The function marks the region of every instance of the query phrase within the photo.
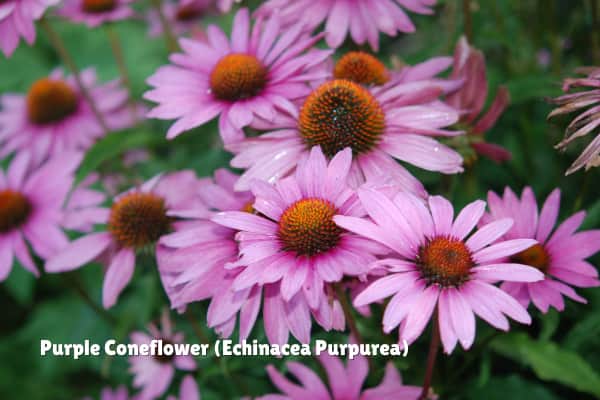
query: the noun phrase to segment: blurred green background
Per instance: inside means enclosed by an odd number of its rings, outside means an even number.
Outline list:
[[[449,194],[456,207],[485,196],[488,190],[500,191],[507,185],[518,191],[531,184],[541,202],[556,186],[563,191],[561,219],[580,209],[587,209],[586,229],[600,226],[600,190],[597,170],[565,177],[564,172],[583,147],[576,145],[561,155],[552,148],[561,139],[566,120],[545,121],[551,107],[544,99],[560,94],[560,81],[580,65],[600,65],[600,31],[594,23],[593,1],[555,0],[471,0],[473,44],[485,52],[492,95],[499,84],[507,84],[513,102],[486,139],[504,145],[513,153],[513,160],[503,166],[481,158],[469,171],[455,178]],[[87,338],[100,343],[112,337],[123,341],[132,330],[143,330],[147,323],[158,318],[167,301],[159,281],[151,255],[139,261],[134,279],[115,308],[99,313],[89,304],[100,304],[102,268],[94,264],[70,274],[42,276],[37,280],[17,266],[0,289],[0,399],[74,399],[89,395],[97,398],[101,387],[132,383],[125,358],[84,358],[77,361],[39,355],[39,338],[47,338],[57,342],[80,342]],[[499,334],[487,325],[478,322],[476,343],[468,353],[458,348],[451,357],[440,357],[433,384],[441,399],[600,399],[600,288],[577,290],[590,301],[586,306],[567,301],[566,312],[543,315],[530,309],[535,321],[528,327],[513,325],[509,334]],[[221,149],[215,122],[170,142],[164,139],[168,122],[148,121],[134,129],[109,135],[89,152],[80,173],[123,174],[125,187],[165,170],[195,169],[202,177],[227,164],[229,155]],[[381,59],[388,63],[393,55],[410,64],[436,55],[450,55],[464,28],[462,1],[440,1],[435,16],[413,16],[418,33],[394,38],[382,37]],[[259,358],[210,359],[199,359],[198,380],[203,399],[229,399],[275,392],[263,371],[267,363],[282,364],[282,360]],[[123,45],[135,93],[139,98],[146,89],[145,79],[168,58],[163,39],[148,39],[144,20],[115,24]],[[61,64],[41,30],[34,48],[22,45],[10,60],[0,59],[0,93],[26,91],[30,84]],[[81,68],[94,66],[103,80],[115,79],[118,75],[104,28],[92,30],[51,19]],[[426,334],[411,347],[407,358],[395,360],[407,384],[421,385],[428,343]],[[216,336],[204,326],[206,305],[195,304],[186,316],[174,316],[178,329],[184,331],[191,342],[200,341],[193,330],[198,329],[212,341]],[[359,319],[359,327],[368,342],[396,341],[396,336],[384,337],[378,328],[382,310],[375,308],[373,319]],[[126,168],[123,164],[124,153],[140,147],[149,151],[149,160]],[[442,184],[439,175],[416,172],[432,193],[440,193]],[[367,382],[371,386],[380,380],[386,360],[378,358]],[[345,335],[312,330],[315,337],[345,342]],[[229,29],[232,14],[206,19]],[[260,322],[251,337],[266,341]],[[313,359],[302,359],[320,373]],[[143,2],[137,2],[140,10],[148,6]]]

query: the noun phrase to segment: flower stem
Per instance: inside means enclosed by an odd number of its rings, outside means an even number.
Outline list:
[[[425,400],[428,398],[432,380],[437,354],[440,344],[440,338],[438,317],[436,312],[432,321],[432,333],[427,360],[426,371],[425,375],[421,394],[417,400]]]
[[[80,72],[74,60],[70,54],[61,38],[51,26],[46,17],[39,20],[40,25],[45,32],[48,39],[74,77],[81,93],[89,105],[98,122],[105,133],[109,133],[110,131],[102,115],[99,111],[89,91],[82,81]]]
[[[163,11],[161,4],[161,0],[151,0],[153,6],[159,17],[161,25],[167,48],[170,53],[175,52],[179,49],[176,38],[174,34],[171,26]]]
[[[472,43],[472,26],[471,5],[471,1],[469,0],[463,0],[462,3],[463,7],[464,29],[465,36],[466,36],[469,43]]]
[[[106,30],[113,54],[116,63],[123,83],[129,92],[129,98],[128,102],[131,110],[133,123],[137,122],[137,113],[136,106],[133,95],[133,89],[126,64],[120,40],[118,34],[111,24],[106,25]]]
[[[83,287],[79,279],[76,275],[70,273],[61,274],[62,278],[68,286],[72,288],[85,303],[99,316],[111,325],[114,325],[116,322],[115,318],[104,309],[94,302],[91,298],[87,292]]]
[[[344,289],[339,282],[338,284],[334,284],[334,289],[343,311],[345,319],[347,322],[351,332],[356,341],[360,344],[364,343],[364,340],[358,329],[357,325],[352,313],[352,308],[349,302]],[[373,360],[369,357],[367,358],[370,370],[374,370]]]
[[[600,29],[599,16],[599,4],[598,0],[590,0],[590,3],[592,22],[591,40],[593,61],[596,66],[600,65],[600,50],[599,37],[600,33],[597,31]]]

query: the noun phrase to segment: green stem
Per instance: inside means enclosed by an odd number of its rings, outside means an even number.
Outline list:
[[[438,350],[440,346],[440,338],[438,317],[437,312],[435,312],[432,321],[432,328],[431,339],[427,359],[426,370],[421,394],[417,400],[424,400],[428,399],[431,386],[434,369]]]
[[[122,82],[129,92],[128,102],[132,115],[132,122],[137,123],[137,109],[133,95],[133,89],[126,64],[122,46],[117,33],[111,24],[107,24],[106,27],[106,31],[111,47],[112,52],[120,74]]]
[[[473,37],[472,24],[471,4],[470,0],[463,0],[462,2],[463,8],[464,30],[465,35],[469,43],[473,43],[472,42]]]
[[[158,14],[162,29],[167,49],[171,53],[178,51],[179,49],[176,38],[173,32],[173,30],[169,22],[162,9],[161,0],[151,0],[153,7]]]
[[[104,309],[94,302],[91,298],[87,292],[83,287],[79,279],[75,273],[65,273],[60,275],[67,285],[73,289],[78,295],[94,312],[108,323],[114,326],[116,322],[115,318]]]
[[[106,134],[110,132],[110,131],[102,115],[98,109],[88,89],[84,84],[81,78],[81,74],[73,58],[70,54],[62,39],[51,26],[46,18],[39,19],[39,24],[45,32],[48,39],[64,63],[71,72],[75,79],[81,93],[87,102],[100,125]]]
[[[600,50],[599,37],[600,33],[599,31],[600,27],[599,18],[599,4],[598,0],[590,0],[591,15],[592,19],[591,42],[593,61],[596,66],[600,65]]]

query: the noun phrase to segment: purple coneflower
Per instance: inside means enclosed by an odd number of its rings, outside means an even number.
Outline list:
[[[476,201],[466,206],[455,219],[452,204],[438,195],[428,198],[429,210],[420,199],[409,193],[401,192],[391,199],[376,189],[359,189],[359,197],[371,220],[339,215],[333,218],[337,224],[347,230],[374,240],[389,247],[396,255],[376,262],[374,266],[387,267],[389,274],[373,283],[354,300],[355,306],[362,306],[394,295],[386,306],[383,321],[383,330],[388,333],[399,325],[400,338],[410,343],[419,338],[437,306],[437,320],[445,353],[451,353],[458,342],[467,350],[475,339],[475,314],[500,330],[509,330],[509,324],[504,314],[522,323],[530,323],[530,316],[516,300],[491,284],[496,281],[534,282],[543,279],[543,274],[534,268],[517,263],[499,262],[501,258],[511,256],[536,244],[536,240],[524,239],[501,241],[489,246],[510,229],[513,220],[503,219],[483,226],[473,234],[469,235],[481,218],[485,209],[485,201]]]
[[[346,79],[336,79],[321,84],[306,98],[297,116],[277,118],[276,130],[230,145],[229,149],[236,154],[230,164],[237,168],[246,168],[235,188],[242,190],[247,189],[254,178],[272,182],[294,171],[299,159],[309,153],[312,146],[320,146],[324,154],[330,159],[345,147],[350,147],[353,155],[350,177],[352,187],[367,181],[388,176],[406,189],[424,196],[426,192],[419,181],[394,159],[398,159],[424,169],[450,174],[462,171],[462,157],[453,150],[435,140],[430,136],[456,136],[463,132],[442,129],[458,121],[458,112],[436,100],[443,90],[440,86],[426,80],[398,83],[368,88]]]
[[[415,27],[404,11],[404,9],[420,14],[432,14],[436,0],[322,0],[318,1],[310,0],[268,0],[257,10],[256,15],[260,16],[271,15],[277,13],[281,15],[282,23],[287,25],[299,22],[305,25],[307,29],[313,29],[326,21],[325,27],[327,44],[334,48],[341,46],[349,33],[355,43],[360,44],[369,43],[373,50],[377,51],[379,47],[379,33],[382,32],[394,37],[398,32],[411,33],[415,31]]]
[[[176,1],[165,1],[161,6],[162,12],[164,16],[169,22],[173,32],[177,36],[181,36],[189,32],[194,28],[199,26],[200,21],[210,10],[213,4],[213,0],[180,0]],[[153,9],[148,12],[149,34],[152,38],[163,34],[163,26],[161,18],[156,10]]]
[[[145,249],[153,249],[160,237],[170,232],[178,223],[173,216],[178,209],[189,209],[195,207],[195,193],[199,182],[192,171],[182,171],[154,178],[137,188],[132,189],[116,197],[110,210],[102,222],[107,225],[105,231],[93,233],[75,240],[46,262],[47,272],[64,272],[79,268],[94,260],[98,260],[107,265],[103,288],[103,306],[109,308],[115,304],[119,295],[132,278],[134,272],[136,253]]]
[[[288,380],[271,365],[267,366],[267,371],[272,382],[283,394],[272,394],[260,397],[256,400],[303,400],[307,399],[316,400],[416,400],[422,391],[420,387],[404,385],[398,372],[392,362],[387,363],[384,378],[378,386],[368,389],[362,388],[369,372],[369,366],[366,358],[360,355],[348,361],[346,367],[340,359],[323,352],[318,359],[324,368],[329,382],[329,386],[322,382],[320,377],[314,372],[302,364],[294,361],[287,362],[286,367],[295,378],[294,382]]]
[[[47,156],[61,154],[65,151],[86,150],[99,138],[105,134],[90,105],[85,99],[72,76],[64,76],[62,70],[56,69],[49,76],[33,83],[26,95],[16,94],[5,94],[0,97],[0,157],[5,156],[15,151],[26,149],[30,151],[37,162],[44,160]],[[82,81],[93,99],[96,106],[110,128],[116,130],[125,128],[133,124],[131,112],[126,106],[128,96],[127,91],[120,86],[118,80],[103,84],[98,84],[94,69],[85,69],[81,75]]]
[[[172,65],[162,67],[147,81],[154,89],[146,92],[144,97],[159,104],[147,115],[153,118],[178,120],[167,132],[167,138],[173,138],[185,131],[201,125],[220,115],[218,128],[225,144],[243,139],[243,128],[251,124],[257,116],[271,122],[279,111],[295,114],[296,110],[291,101],[306,96],[310,90],[307,83],[323,76],[321,71],[314,69],[330,55],[330,50],[309,50],[319,38],[304,33],[299,25],[282,31],[278,16],[265,20],[257,20],[251,29],[248,10],[244,8],[236,13],[230,40],[219,27],[212,25],[207,28],[208,42],[180,39],[183,52],[171,56]]]
[[[82,157],[77,153],[64,153],[59,157],[55,157],[40,166],[31,162],[31,158],[28,152],[20,152],[12,160],[6,172],[0,170],[0,281],[6,280],[12,268],[14,258],[25,268],[37,277],[39,272],[31,256],[29,246],[43,261],[53,256],[68,244],[68,239],[62,229],[85,231],[90,224],[102,218],[105,213],[97,206],[105,199],[101,193],[91,190],[87,186],[91,183],[88,179],[73,190],[74,173]]]
[[[569,285],[577,287],[595,287],[600,285],[596,268],[584,260],[600,250],[600,230],[592,230],[576,232],[585,217],[585,212],[581,211],[568,218],[554,230],[560,207],[560,192],[557,188],[548,197],[539,213],[535,195],[528,186],[523,192],[520,199],[507,187],[502,198],[490,191],[488,195],[488,202],[490,213],[485,215],[482,221],[489,222],[504,218],[512,218],[515,222],[512,228],[504,234],[503,239],[534,238],[538,243],[510,257],[507,261],[528,265],[536,268],[544,274],[544,279],[538,282],[523,283],[511,282],[502,283],[501,288],[513,296],[525,307],[531,302],[545,314],[551,306],[560,311],[564,309],[563,295],[581,303],[586,303],[585,299],[579,296]]]
[[[569,78],[564,81],[563,91],[568,92],[573,88],[581,88],[580,91],[572,92],[556,98],[551,101],[560,107],[549,113],[548,118],[573,112],[586,110],[579,115],[567,126],[564,139],[554,147],[563,150],[577,138],[582,137],[596,130],[600,124],[600,104],[598,100],[600,92],[600,68],[596,67],[577,68],[576,72],[587,75],[581,78]],[[600,165],[600,135],[596,135],[579,156],[567,170],[566,176],[582,168],[588,169]]]
[[[511,153],[499,145],[485,142],[484,134],[493,127],[509,103],[509,93],[506,87],[500,86],[492,103],[485,114],[481,115],[488,95],[488,87],[485,58],[481,51],[471,46],[465,37],[461,37],[456,46],[454,57],[454,64],[451,77],[458,80],[463,80],[463,86],[457,91],[447,96],[446,100],[448,104],[463,112],[458,125],[468,133],[463,137],[467,141],[466,145],[470,147],[475,153],[485,156],[498,163],[511,159]]]
[[[57,14],[64,18],[76,23],[83,23],[91,28],[96,27],[108,22],[112,22],[130,18],[135,14],[130,4],[135,0],[64,0],[63,5],[57,10]]]
[[[29,45],[34,43],[36,35],[34,21],[40,19],[47,8],[58,3],[60,0],[8,0],[0,2],[0,48],[6,57],[10,57],[17,47],[22,36]]]
[[[196,362],[191,355],[158,355],[147,355],[149,356],[135,355],[129,357],[130,371],[134,376],[133,386],[141,389],[139,400],[153,399],[162,396],[169,386],[173,378],[176,369],[187,371],[196,370]],[[164,312],[161,317],[161,330],[155,324],[149,324],[148,328],[149,334],[138,331],[131,333],[131,342],[140,345],[145,344],[149,346],[153,340],[162,340],[162,344],[172,344],[184,343],[184,335],[180,332],[174,332],[168,313]],[[190,382],[182,383],[182,394],[193,395],[195,383],[192,377]],[[198,395],[197,386],[194,394]],[[182,396],[180,400],[185,400]]]

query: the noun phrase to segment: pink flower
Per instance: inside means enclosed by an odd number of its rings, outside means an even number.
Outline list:
[[[110,388],[104,388],[101,392],[100,396],[100,400],[129,400],[129,396],[128,391],[126,387],[122,385],[115,389],[114,391]],[[92,400],[91,396],[83,399],[86,400]]]
[[[21,152],[14,157],[5,173],[0,169],[0,281],[4,281],[10,273],[15,257],[26,270],[38,277],[39,272],[30,254],[29,245],[35,254],[44,260],[54,255],[68,244],[68,240],[62,229],[85,230],[86,225],[102,217],[102,210],[96,207],[105,199],[102,194],[88,189],[89,179],[73,190],[74,173],[81,160],[81,154],[73,153],[64,153],[59,157],[52,158],[38,167],[32,163],[29,153]]]
[[[516,300],[491,284],[496,281],[534,282],[543,278],[543,274],[534,268],[516,263],[498,262],[502,258],[515,254],[532,246],[537,242],[531,239],[518,239],[498,242],[488,246],[510,229],[513,220],[503,219],[483,226],[473,234],[468,236],[484,214],[485,202],[477,201],[466,206],[455,219],[452,204],[438,195],[428,198],[429,210],[418,197],[404,192],[398,193],[393,199],[374,189],[360,189],[358,195],[371,220],[346,216],[335,216],[335,223],[348,230],[384,244],[397,254],[378,261],[372,266],[387,267],[389,274],[373,283],[354,300],[354,305],[358,307],[392,296],[383,315],[383,329],[387,333],[399,326],[400,338],[410,343],[420,336],[436,307],[442,342],[446,353],[452,352],[458,340],[466,350],[473,344],[475,333],[475,314],[500,330],[509,330],[509,324],[504,314],[522,323],[530,323],[530,316]]]
[[[329,388],[321,380],[317,374],[299,362],[291,361],[286,363],[287,370],[295,377],[294,381],[288,380],[271,365],[267,366],[267,371],[274,385],[281,391],[284,395],[271,394],[260,397],[256,400],[303,400],[307,399],[316,400],[416,400],[422,391],[420,387],[403,385],[401,377],[391,361],[387,363],[384,377],[381,383],[374,388],[363,390],[362,387],[369,373],[369,366],[366,358],[361,355],[347,361],[346,367],[340,359],[325,353],[321,353],[318,358],[325,369],[329,384]]]
[[[173,138],[185,131],[204,124],[219,115],[219,131],[224,142],[229,143],[244,138],[242,128],[251,124],[257,116],[271,122],[278,112],[296,112],[291,101],[306,96],[310,91],[307,83],[322,76],[322,72],[312,70],[330,55],[330,50],[309,50],[319,38],[305,35],[299,26],[282,31],[278,17],[257,21],[251,31],[248,9],[241,9],[235,17],[230,41],[218,26],[210,25],[207,30],[208,43],[181,38],[180,44],[185,53],[171,55],[172,65],[162,67],[147,81],[154,89],[145,93],[145,98],[160,104],[147,116],[162,119],[177,119],[167,133],[167,138]]]
[[[296,117],[281,116],[276,123],[277,130],[227,146],[237,155],[230,161],[233,167],[246,169],[236,186],[237,190],[247,190],[253,179],[273,181],[289,174],[295,169],[299,159],[307,154],[312,146],[319,145],[327,157],[331,158],[345,147],[352,148],[353,159],[350,171],[351,186],[357,186],[366,181],[388,177],[406,189],[424,196],[426,192],[421,183],[394,159],[398,159],[424,169],[451,174],[462,171],[462,158],[458,153],[435,140],[430,136],[456,136],[463,132],[441,129],[458,121],[458,112],[436,100],[443,89],[427,80],[420,80],[418,74],[415,81],[389,84],[369,89],[348,80],[332,80],[321,85],[308,96]]]
[[[553,103],[559,106],[549,114],[548,118],[571,113],[577,111],[584,111],[573,119],[566,129],[564,139],[554,147],[563,150],[575,140],[596,131],[596,135],[589,143],[580,155],[566,171],[566,176],[582,168],[588,169],[594,167],[600,166],[600,136],[597,129],[600,124],[598,113],[600,109],[598,98],[600,91],[600,67],[583,67],[576,70],[576,72],[587,75],[584,77],[564,79],[563,91],[568,93],[552,100]],[[581,89],[573,92],[573,88]]]
[[[107,224],[106,231],[93,233],[75,240],[46,262],[47,272],[63,272],[76,269],[94,260],[98,260],[107,265],[103,288],[103,306],[110,309],[116,302],[119,295],[132,278],[135,264],[136,253],[145,249],[153,249],[159,238],[168,233],[179,223],[172,215],[179,209],[195,208],[195,193],[199,182],[192,171],[183,171],[153,178],[138,188],[135,188],[116,197],[109,212],[106,212],[103,223]]]
[[[317,1],[311,0],[268,0],[257,10],[256,15],[263,16],[280,13],[283,25],[287,25],[299,22],[311,30],[325,22],[326,40],[330,47],[336,48],[341,46],[349,33],[355,43],[360,44],[369,43],[373,50],[378,51],[379,47],[379,31],[395,37],[398,32],[409,33],[415,32],[415,27],[402,8],[404,8],[419,14],[433,14],[432,6],[436,3],[436,0],[324,0]]]
[[[178,36],[184,35],[199,26],[200,19],[210,11],[213,0],[181,0],[177,1],[164,1],[162,5],[162,13],[169,22],[174,34]],[[153,9],[148,12],[149,34],[153,38],[163,34],[163,30],[161,21],[157,11]]]
[[[525,307],[531,302],[545,314],[551,306],[560,311],[564,309],[563,295],[581,303],[586,303],[585,299],[579,296],[569,285],[577,287],[591,287],[600,286],[597,269],[585,260],[600,250],[600,230],[594,230],[575,232],[584,220],[585,212],[581,211],[571,216],[555,229],[560,207],[560,192],[557,188],[548,197],[539,213],[535,196],[531,188],[527,187],[523,192],[520,199],[507,187],[502,198],[492,192],[487,195],[490,213],[485,215],[482,221],[489,222],[504,218],[512,218],[515,222],[512,228],[504,234],[503,239],[531,238],[540,242],[512,256],[508,261],[533,266],[544,274],[544,279],[538,282],[526,283],[506,282],[500,287],[513,296]]]
[[[500,86],[491,105],[485,114],[481,116],[488,94],[488,84],[486,76],[486,69],[485,58],[482,52],[469,45],[465,37],[461,37],[456,46],[454,57],[454,64],[451,78],[465,80],[462,88],[447,97],[446,102],[456,108],[464,111],[459,122],[459,126],[467,131],[467,135],[468,145],[477,153],[500,163],[511,159],[511,153],[499,145],[485,142],[484,134],[492,128],[509,103],[509,93],[506,87]]]
[[[167,400],[200,400],[200,393],[196,381],[192,375],[186,375],[183,379],[180,385],[179,393],[179,397],[177,398],[174,396],[167,396]]]
[[[141,388],[139,395],[139,400],[154,399],[161,396],[168,388],[173,378],[176,369],[187,371],[196,370],[196,363],[194,359],[191,355],[164,355],[134,356],[129,357],[130,371],[134,376],[133,386],[137,388]],[[161,331],[154,324],[150,324],[148,328],[150,335],[137,331],[130,334],[131,342],[139,346],[143,344],[150,345],[153,340],[162,340],[163,345],[184,343],[184,337],[183,333],[177,332],[173,332],[173,328],[167,311],[161,316]],[[195,383],[192,377],[190,382],[182,383],[182,394],[181,399],[184,400],[183,395],[193,395]],[[195,391],[197,396],[197,386]]]
[[[265,329],[268,339],[273,343],[287,343],[290,332],[300,340],[308,341],[310,334],[310,312],[324,329],[343,329],[344,323],[340,302],[332,298],[333,294],[329,288],[322,289],[322,280],[311,272],[305,271],[316,284],[306,283],[303,290],[312,296],[309,300],[298,294],[290,299],[282,298],[280,282],[257,284],[239,289],[237,279],[246,269],[242,260],[237,267],[240,252],[244,252],[244,243],[239,242],[235,237],[249,236],[246,232],[219,225],[204,217],[204,211],[198,207],[198,219],[172,234],[162,238],[161,243],[166,250],[158,253],[159,268],[164,285],[174,307],[180,308],[190,302],[211,298],[207,316],[209,326],[215,328],[220,335],[227,337],[233,332],[239,315],[240,340],[246,339],[254,326],[261,308],[261,299],[265,298],[262,309]],[[218,211],[236,214],[244,209],[243,215],[262,212],[251,192],[234,192],[233,189],[237,176],[225,170],[219,170],[215,175],[215,183],[202,185],[199,193],[212,215]],[[320,295],[319,290],[325,290],[327,295]],[[290,289],[287,282],[284,290]]]
[[[64,0],[62,7],[57,12],[57,14],[75,23],[83,23],[92,28],[99,26],[105,23],[128,19],[134,15],[134,12],[130,5],[135,0]]]
[[[34,43],[36,35],[35,27],[33,22],[41,18],[47,8],[58,3],[58,0],[7,0],[0,3],[0,48],[6,57],[10,57],[17,47],[21,36],[30,46]]]
[[[96,140],[105,134],[89,104],[80,92],[72,76],[65,77],[60,69],[52,71],[49,77],[40,79],[33,84],[26,95],[14,94],[5,94],[0,97],[0,158],[15,151],[26,149],[32,152],[35,162],[43,161],[49,156],[61,154],[65,151],[86,150],[92,146]],[[127,91],[119,86],[118,80],[101,85],[97,84],[95,70],[86,68],[81,75],[82,79],[100,112],[111,129],[123,129],[132,125],[131,110],[126,107]]]
[[[302,159],[295,175],[278,181],[273,186],[259,180],[253,183],[252,191],[256,197],[253,207],[257,214],[238,211],[221,212],[212,218],[217,223],[239,231],[236,236],[239,243],[241,257],[236,262],[229,264],[228,268],[242,268],[231,285],[234,291],[250,291],[255,285],[278,284],[265,290],[265,302],[284,300],[289,306],[281,311],[287,318],[292,334],[303,343],[309,342],[311,324],[310,313],[320,312],[324,301],[332,296],[329,290],[333,283],[341,281],[344,276],[358,276],[366,272],[366,268],[382,250],[381,246],[339,228],[332,220],[336,214],[359,217],[364,215],[354,193],[347,185],[347,178],[351,162],[351,151],[347,149],[334,156],[329,165],[319,147],[315,147],[307,158]],[[267,334],[271,343],[287,342],[287,332],[278,332],[277,336]],[[322,324],[323,318],[316,316],[317,321],[329,330],[334,324],[330,317]]]
[[[332,68],[332,76],[336,79],[346,79],[367,86],[383,86],[390,82],[399,83],[404,83],[422,81],[427,81],[432,87],[436,86],[442,89],[444,93],[448,93],[460,88],[463,83],[461,79],[448,79],[436,77],[437,75],[445,71],[451,65],[453,61],[452,57],[435,57],[420,63],[413,65],[407,65],[397,60],[392,64],[400,64],[389,70],[377,57],[368,53],[360,51],[352,51],[346,53],[337,60]]]

